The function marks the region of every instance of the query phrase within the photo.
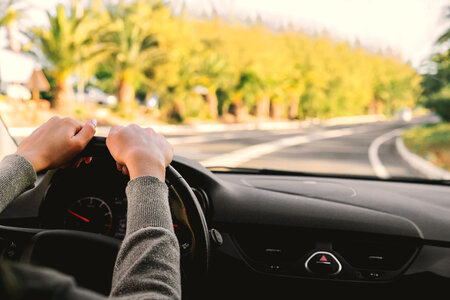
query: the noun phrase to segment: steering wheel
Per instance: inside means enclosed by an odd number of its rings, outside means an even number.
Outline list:
[[[23,250],[19,261],[44,266],[51,267],[74,276],[80,285],[107,295],[111,287],[111,279],[116,256],[120,247],[120,241],[114,238],[93,233],[62,229],[30,229],[14,227],[0,226],[0,237],[4,237],[22,241],[17,244],[23,245]],[[189,226],[192,237],[192,245],[180,245],[184,251],[181,256],[181,269],[183,293],[184,298],[194,295],[201,285],[207,274],[210,256],[210,249],[209,232],[203,211],[199,202],[186,180],[170,165],[166,168],[166,182],[171,200],[171,211],[173,215],[181,212],[188,218]],[[91,157],[107,160],[112,164],[116,164],[106,145],[106,139],[102,137],[94,137],[78,157]]]

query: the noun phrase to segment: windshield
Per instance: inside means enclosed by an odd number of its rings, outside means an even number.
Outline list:
[[[53,115],[69,116],[83,122],[94,117],[98,122],[97,135],[107,135],[111,125],[135,123],[162,132],[174,146],[175,153],[197,161],[213,170],[237,171],[243,168],[279,170],[341,176],[365,176],[383,178],[449,179],[450,163],[450,17],[448,1],[407,0],[403,1],[339,0],[302,1],[210,0],[49,1],[11,0],[0,2],[0,115],[17,143]]]

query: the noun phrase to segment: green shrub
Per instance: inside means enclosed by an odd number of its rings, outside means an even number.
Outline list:
[[[403,134],[404,143],[408,149],[440,167],[450,171],[450,123],[441,123],[437,124],[433,124],[414,127],[410,129]]]
[[[448,86],[440,91],[440,92],[433,95],[425,102],[425,106],[429,109],[433,111],[437,114],[444,120],[448,122],[449,120],[450,122],[450,88]]]

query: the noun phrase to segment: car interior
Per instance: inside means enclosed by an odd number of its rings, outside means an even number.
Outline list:
[[[450,281],[450,186],[431,182],[403,182],[360,177],[342,177],[246,169],[208,169],[188,158],[176,156],[167,170],[167,182],[174,229],[180,245],[183,294],[184,299],[295,299],[310,295],[317,297],[344,295],[350,297],[391,295],[413,295],[422,291],[434,292],[445,291]],[[104,137],[94,137],[81,155],[94,157],[91,164],[73,168],[59,169],[40,173],[34,186],[14,200],[0,215],[0,254],[3,259],[50,267],[73,276],[79,285],[108,295],[115,258],[125,233],[127,200],[124,192],[129,178],[118,171],[106,147]],[[9,137],[6,127],[2,124],[2,138]],[[90,222],[83,220],[88,215]]]

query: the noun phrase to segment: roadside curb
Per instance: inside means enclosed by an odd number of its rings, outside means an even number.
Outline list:
[[[201,133],[222,132],[239,131],[262,130],[283,130],[307,128],[316,125],[321,125],[327,127],[342,125],[349,125],[371,123],[382,121],[386,121],[384,115],[367,115],[365,116],[341,117],[321,121],[318,119],[314,119],[303,121],[284,121],[240,123],[225,124],[225,123],[200,124],[194,125],[168,125],[140,124],[144,127],[151,127],[156,131],[165,134],[186,134]],[[31,134],[37,127],[13,127],[9,129],[10,134],[15,137],[25,137]],[[108,134],[110,127],[108,126],[99,126],[97,129],[97,135],[104,136]]]
[[[187,134],[203,133],[222,132],[229,132],[257,130],[276,130],[293,129],[306,128],[315,125],[320,124],[319,122],[307,121],[303,121],[301,122],[275,122],[271,123],[267,122],[263,123],[253,123],[231,124],[209,124],[187,125],[155,125],[151,124],[145,125],[140,125],[143,127],[151,127],[157,132],[164,134],[178,134],[182,135]],[[25,137],[31,134],[37,127],[13,127],[8,130],[13,137]],[[97,126],[96,135],[101,136],[107,136],[111,127],[109,126]]]
[[[400,134],[396,139],[395,144],[398,152],[402,158],[404,160],[413,168],[430,179],[450,179],[450,172],[438,167],[426,160],[416,154],[409,151],[404,144],[403,139]]]

